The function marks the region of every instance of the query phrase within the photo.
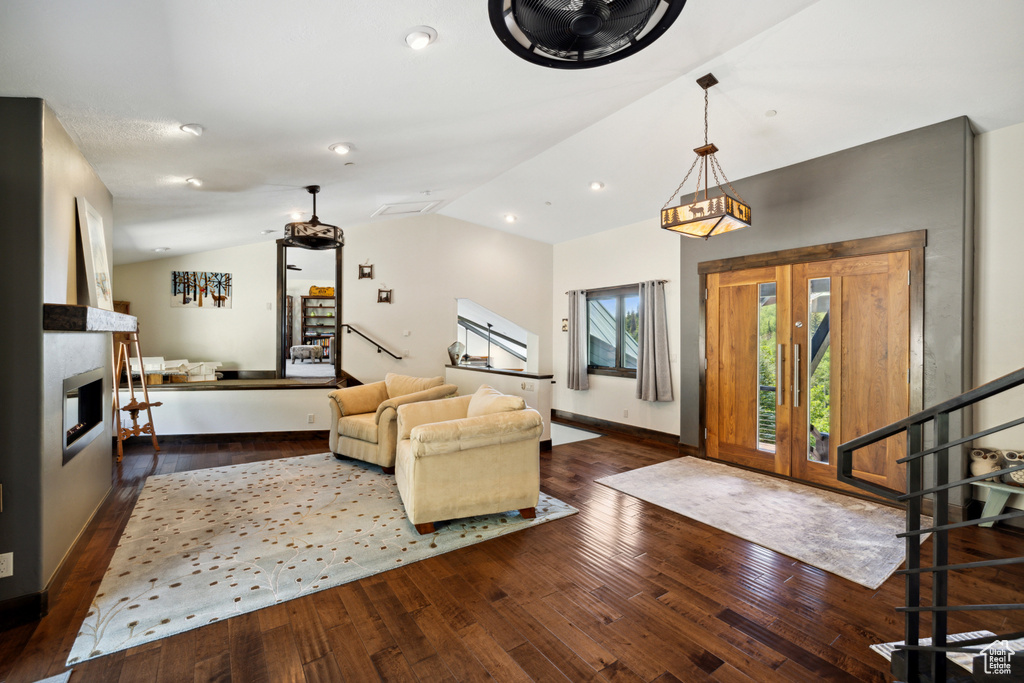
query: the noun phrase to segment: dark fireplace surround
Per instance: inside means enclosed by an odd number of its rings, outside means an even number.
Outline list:
[[[98,368],[63,379],[63,464],[66,464],[102,432],[103,412],[103,380],[105,372],[103,368]]]

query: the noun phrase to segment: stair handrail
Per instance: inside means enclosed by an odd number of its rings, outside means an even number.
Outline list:
[[[968,569],[1024,563],[1024,557],[999,558],[950,565],[948,532],[954,529],[1024,516],[1024,510],[987,516],[955,523],[948,523],[948,494],[951,489],[1024,469],[1024,465],[1013,466],[975,476],[963,477],[958,473],[953,482],[949,476],[949,449],[1024,423],[1024,416],[954,440],[949,440],[949,414],[1024,384],[1024,368],[1017,370],[908,417],[839,445],[837,449],[838,480],[887,499],[906,504],[906,532],[896,535],[906,540],[906,568],[896,572],[905,576],[906,605],[896,610],[905,614],[905,639],[892,653],[892,673],[900,680],[915,682],[921,680],[946,681],[948,652],[974,652],[964,647],[1023,637],[1021,633],[999,635],[947,644],[948,612],[955,611],[1011,610],[1024,609],[1023,604],[948,605],[948,573]],[[853,476],[853,452],[904,432],[907,436],[907,456],[896,461],[907,466],[907,492],[903,493]],[[921,567],[921,536],[934,533],[932,566]],[[920,614],[932,612],[931,646],[920,645]],[[931,603],[921,605],[921,573],[933,573]],[[930,495],[934,501],[932,527],[921,528],[923,498]],[[933,486],[924,487],[924,466],[927,456],[932,456]],[[933,446],[924,448],[924,431],[927,422],[933,422]]]
[[[346,335],[353,332],[355,333],[376,347],[378,353],[386,353],[396,360],[401,360],[403,357],[394,353],[350,324],[346,323],[341,323],[338,327],[346,329]]]

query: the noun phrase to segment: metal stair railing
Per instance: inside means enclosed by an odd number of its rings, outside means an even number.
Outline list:
[[[957,471],[950,482],[949,450],[1024,423],[1024,416],[955,440],[949,438],[950,414],[1024,384],[1024,367],[1013,372],[904,419],[839,445],[837,451],[839,481],[906,505],[906,531],[898,535],[906,540],[906,568],[897,572],[905,577],[905,606],[896,609],[904,614],[904,644],[897,647],[892,656],[892,673],[899,681],[947,681],[947,652],[977,652],[966,647],[1024,637],[1024,633],[1012,633],[947,644],[947,625],[949,612],[969,611],[1022,610],[1023,604],[948,605],[950,573],[971,569],[1024,563],[1024,557],[997,558],[949,565],[949,532],[955,529],[1024,516],[1024,510],[953,523],[948,520],[949,490],[1024,469],[1024,465],[1016,465],[980,475],[964,477]],[[857,450],[905,432],[907,455],[896,462],[906,465],[907,492],[900,492],[853,476],[853,458]],[[932,566],[921,566],[921,535],[934,533]],[[934,521],[929,528],[921,528],[924,496],[932,496]],[[933,575],[930,605],[921,604],[921,578],[926,572]],[[931,613],[931,645],[920,645],[922,613]],[[930,458],[933,476],[929,486],[924,482],[925,460]],[[932,446],[925,448],[924,439],[928,422],[932,431]]]
[[[361,337],[376,347],[378,353],[386,353],[393,358],[400,361],[403,357],[394,353],[356,328],[351,325],[346,323],[343,323],[338,327],[345,328],[346,333],[354,333]]]

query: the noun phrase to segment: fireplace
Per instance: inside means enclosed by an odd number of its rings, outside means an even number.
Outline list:
[[[104,368],[99,368],[63,379],[63,464],[67,464],[79,452],[102,432],[103,410],[103,384]]]

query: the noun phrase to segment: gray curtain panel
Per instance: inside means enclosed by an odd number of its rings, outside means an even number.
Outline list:
[[[587,372],[587,303],[586,290],[573,290],[568,293],[569,300],[568,335],[569,335],[567,385],[570,390],[589,390],[589,378]]]
[[[666,315],[664,283],[657,281],[640,282],[640,302],[636,394],[636,398],[646,401],[673,401],[673,396],[671,382]]]

